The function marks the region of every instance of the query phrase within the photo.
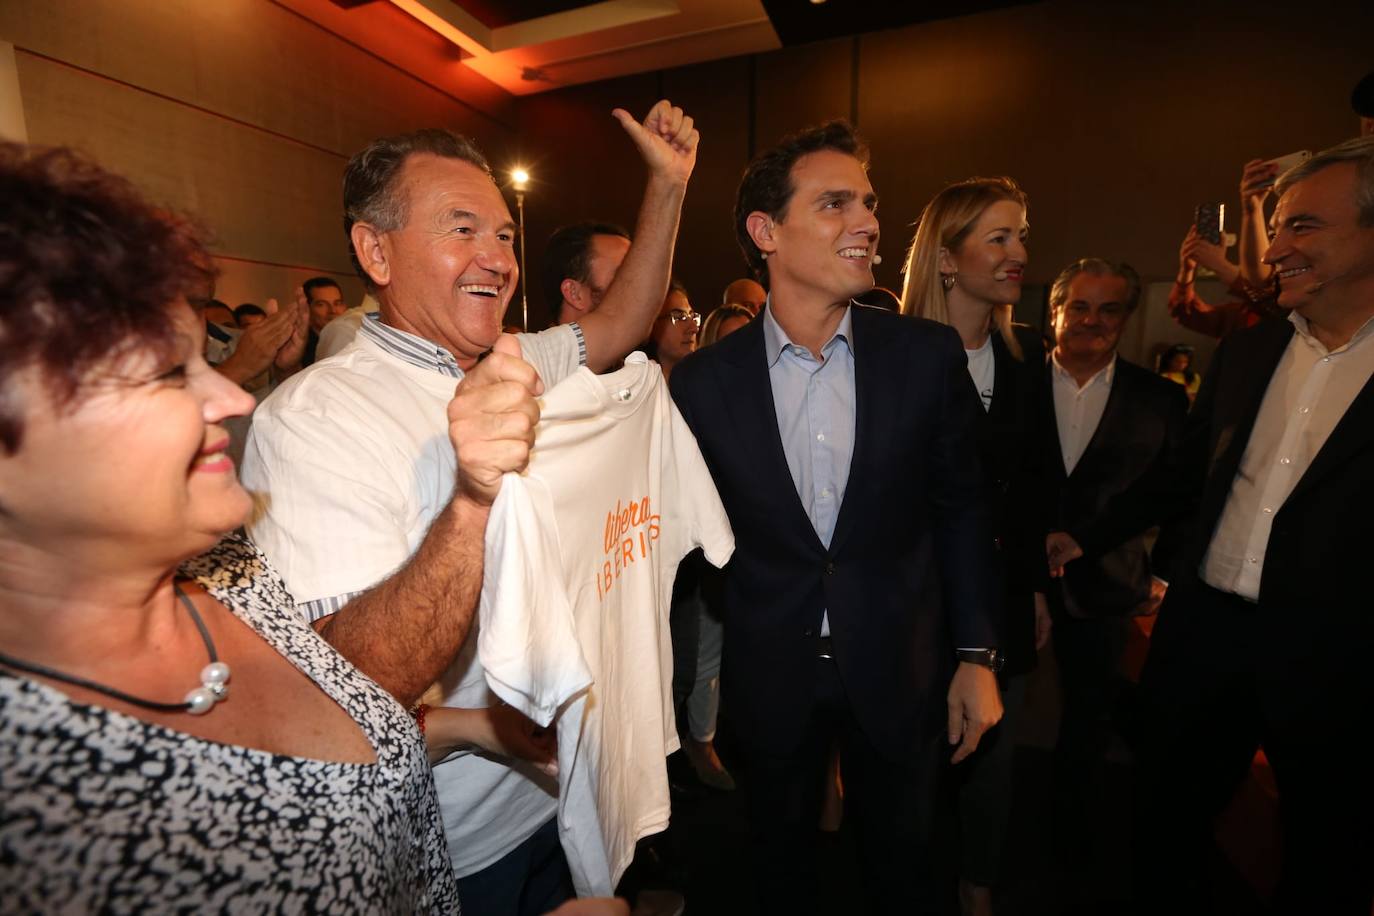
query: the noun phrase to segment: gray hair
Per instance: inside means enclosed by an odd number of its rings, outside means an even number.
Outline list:
[[[1357,186],[1355,200],[1358,210],[1358,225],[1365,227],[1374,227],[1374,136],[1364,136],[1349,140],[1321,152],[1288,170],[1279,177],[1274,187],[1274,195],[1281,196],[1294,185],[1331,166],[1347,162],[1355,163],[1357,171]]]
[[[1141,280],[1135,269],[1125,262],[1115,263],[1098,258],[1083,258],[1071,264],[1062,270],[1053,282],[1050,294],[1050,304],[1052,308],[1058,308],[1065,304],[1068,298],[1069,287],[1075,277],[1084,273],[1093,276],[1115,276],[1124,279],[1127,285],[1126,306],[1128,311],[1133,311],[1138,304],[1141,288]]]

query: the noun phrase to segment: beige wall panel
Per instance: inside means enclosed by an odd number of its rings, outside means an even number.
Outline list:
[[[18,74],[14,48],[10,42],[0,41],[0,139],[15,142],[27,142],[28,137],[18,79]]]
[[[292,301],[295,289],[306,280],[319,275],[332,276],[338,283],[346,300],[351,306],[361,304],[364,294],[363,283],[352,273],[340,273],[298,269],[238,260],[218,256],[215,260],[219,273],[216,284],[216,297],[235,307],[246,302],[262,305],[268,298],[275,298],[281,303]]]
[[[19,57],[21,87],[26,101],[30,138],[34,143],[74,145],[86,151],[107,167],[134,180],[153,200],[196,214],[216,233],[215,252],[254,260],[350,272],[340,221],[339,182],[344,160],[202,112],[30,56]]]
[[[347,43],[288,10],[264,0],[227,0],[211,3],[188,0],[10,0],[0,7],[0,34],[20,47],[322,148],[348,155],[375,136],[435,123],[469,133],[485,142],[504,142],[509,128]]]

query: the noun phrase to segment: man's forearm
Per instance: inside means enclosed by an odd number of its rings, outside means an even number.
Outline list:
[[[598,373],[613,366],[637,344],[646,339],[666,295],[686,187],[686,182],[651,174],[639,213],[633,243],[600,307],[579,321],[586,341],[588,366]]]
[[[411,704],[435,681],[459,651],[468,634],[482,585],[484,533],[489,509],[457,497],[435,519],[426,536],[408,562],[387,579],[350,601],[320,626],[320,634],[346,658],[407,706]]]

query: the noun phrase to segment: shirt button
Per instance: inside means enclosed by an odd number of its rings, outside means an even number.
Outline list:
[[[825,498],[829,498],[831,494],[830,488],[823,488],[820,493],[821,497]]]
[[[1266,514],[1272,514],[1273,510],[1271,507],[1263,507],[1262,511]]]
[[[825,433],[817,433],[817,441],[821,442],[825,442]]]
[[[1310,412],[1310,408],[1305,406],[1300,408],[1299,413],[1306,414]]]
[[[824,567],[825,575],[833,575],[835,571],[835,565],[833,562],[827,561]]]
[[[1255,566],[1258,562],[1258,557],[1251,557],[1247,558],[1247,563]]]
[[[1291,464],[1291,459],[1284,457],[1279,460],[1280,464],[1285,466]]]
[[[1331,356],[1327,356],[1322,359],[1322,362],[1327,363],[1331,361]]]

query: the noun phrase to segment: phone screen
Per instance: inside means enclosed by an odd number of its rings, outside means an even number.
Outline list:
[[[1212,244],[1221,244],[1224,218],[1224,204],[1218,203],[1204,203],[1197,206],[1195,212],[1195,224],[1197,228],[1198,235]]]

